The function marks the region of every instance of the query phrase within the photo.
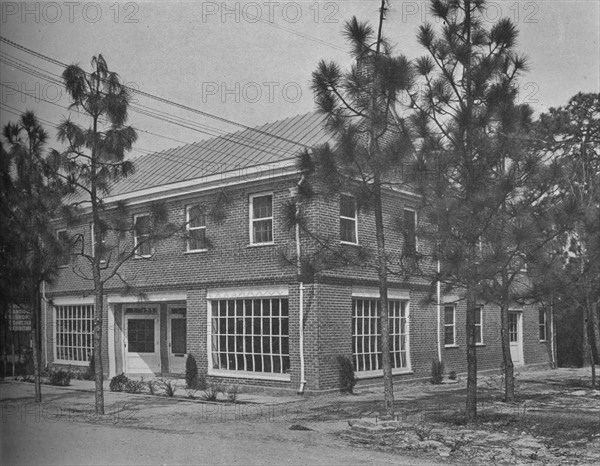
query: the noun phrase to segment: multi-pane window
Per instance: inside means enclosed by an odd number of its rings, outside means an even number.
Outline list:
[[[483,344],[483,307],[479,306],[475,308],[475,344]]]
[[[357,211],[355,198],[349,195],[342,194],[340,197],[340,238],[341,242],[348,243],[357,244]]]
[[[69,265],[70,261],[70,244],[68,234],[66,230],[57,230],[56,234],[60,245],[60,254],[58,258],[58,266],[65,266]]]
[[[372,371],[382,369],[381,350],[381,329],[379,316],[380,312],[380,301],[376,299],[353,299],[352,330],[353,363],[356,371]],[[389,309],[389,323],[391,364],[393,369],[404,368],[408,367],[408,336],[407,305],[405,301],[392,300],[388,301]]]
[[[444,308],[444,342],[445,346],[452,346],[456,345],[455,305],[445,305]]]
[[[273,242],[273,197],[270,193],[265,195],[255,195],[250,197],[250,212],[251,230],[250,232],[252,244],[271,243]]]
[[[186,213],[187,219],[186,219],[188,235],[187,250],[190,251],[201,251],[207,249],[206,240],[206,218],[200,206],[195,205],[193,206],[187,206]]]
[[[518,342],[519,338],[518,337],[518,317],[517,313],[513,312],[510,312],[508,318],[509,316],[509,341],[512,342]]]
[[[142,257],[152,256],[152,248],[151,241],[149,240],[151,228],[150,214],[142,214],[134,216],[134,246],[136,249],[136,255]]]
[[[75,362],[87,362],[92,355],[93,347],[93,321],[94,305],[72,305],[70,306],[55,306],[55,316],[56,314],[55,326],[56,360]]]
[[[416,226],[417,222],[416,213],[414,210],[408,209],[403,209],[403,217],[404,241],[405,239],[404,248],[404,252],[405,256],[411,256],[415,254],[417,249]]]
[[[106,259],[106,249],[105,251],[106,243],[106,239],[104,236],[102,239],[102,248],[97,248],[95,236],[95,227],[94,223],[91,223],[90,226],[91,242],[92,246],[92,250],[91,253],[94,258],[96,254],[98,249],[102,250],[101,251],[101,261],[105,261]]]
[[[128,319],[127,328],[127,333],[128,353],[155,353],[155,318],[136,318],[134,319]]]
[[[539,309],[539,340],[542,341],[547,341],[548,333],[548,328],[547,315],[545,309]]]
[[[287,298],[267,298],[255,299],[220,299],[211,301],[211,361],[213,369],[273,374],[286,374],[290,368],[289,345],[289,315]]]

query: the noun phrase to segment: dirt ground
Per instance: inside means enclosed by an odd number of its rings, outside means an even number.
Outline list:
[[[0,382],[1,434],[0,464],[314,464],[600,464],[600,391],[591,391],[588,372],[578,369],[523,372],[517,376],[517,402],[502,403],[501,377],[479,377],[479,422],[465,426],[463,413],[465,382],[435,386],[425,383],[397,384],[395,391],[397,420],[386,424],[379,419],[381,389],[361,389],[354,395],[334,395],[299,399],[240,396],[237,404],[211,404],[179,398],[106,393],[107,415],[100,418],[94,414],[92,393],[84,387],[78,389],[43,386],[44,400],[41,406],[32,403],[32,384],[5,380]],[[356,435],[359,424],[376,435]],[[378,435],[378,429],[383,426],[385,433]]]

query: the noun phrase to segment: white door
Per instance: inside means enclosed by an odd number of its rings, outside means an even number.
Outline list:
[[[124,344],[125,358],[125,372],[131,374],[151,374],[161,372],[160,358],[159,329],[158,315],[126,315],[125,336]]]
[[[522,333],[522,312],[509,312],[509,334],[511,357],[514,365],[524,365],[523,355]]]
[[[186,317],[184,313],[182,314],[171,314],[169,317],[169,329],[168,333],[169,343],[169,372],[175,374],[181,374],[185,373],[185,368],[187,355],[186,334]]]

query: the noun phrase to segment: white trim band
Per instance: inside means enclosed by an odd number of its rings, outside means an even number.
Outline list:
[[[187,301],[187,292],[162,293],[154,292],[149,293],[144,293],[143,298],[139,296],[132,296],[110,295],[107,298],[108,302],[112,304],[126,303],[131,304],[172,301]]]
[[[285,297],[289,296],[289,287],[286,285],[280,285],[278,286],[260,286],[244,287],[228,288],[212,289],[207,291],[207,299],[243,298],[258,297]]]
[[[379,288],[371,287],[352,286],[352,297],[369,298],[379,299],[380,297]],[[388,289],[388,299],[406,300],[410,299],[410,291],[406,289]]]

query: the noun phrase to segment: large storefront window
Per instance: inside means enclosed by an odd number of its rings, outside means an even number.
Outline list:
[[[289,348],[289,315],[287,298],[263,298],[261,299],[220,299],[211,301],[211,348],[212,368],[223,370],[273,374],[284,374],[288,372],[290,367]]]
[[[356,372],[382,370],[381,354],[381,330],[380,321],[378,317],[380,304],[379,300],[373,299],[353,299],[352,331],[353,353],[353,360]],[[408,368],[408,340],[407,301],[389,300],[389,311],[390,351],[392,369]]]
[[[74,305],[70,306],[55,306],[56,318],[55,334],[56,350],[56,359],[60,361],[79,362],[88,362],[93,350],[93,321],[94,305]]]

